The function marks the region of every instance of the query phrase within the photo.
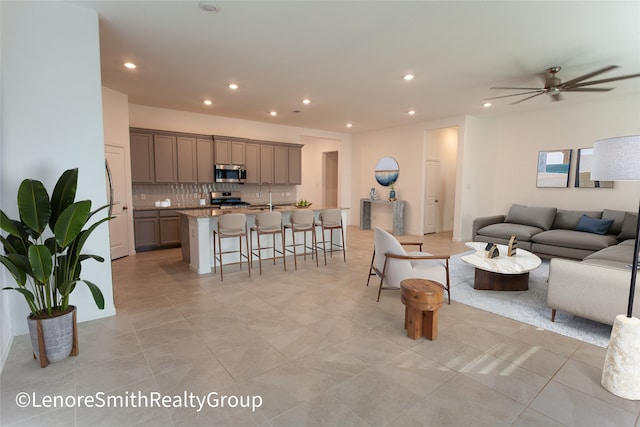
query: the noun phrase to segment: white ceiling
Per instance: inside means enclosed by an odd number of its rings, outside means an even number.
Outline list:
[[[519,97],[496,100],[490,109],[482,108],[483,98],[513,93],[488,89],[493,86],[543,87],[544,79],[538,74],[552,66],[563,66],[558,76],[565,81],[611,64],[621,66],[594,79],[640,73],[640,2],[541,1],[215,1],[221,12],[214,14],[201,11],[197,1],[77,1],[100,12],[102,79],[105,86],[128,95],[130,103],[208,114],[341,132],[359,132],[463,114],[482,115],[521,112],[640,91],[640,78],[603,84],[617,89],[606,93],[566,93],[563,101],[554,104],[546,94],[516,105],[509,105]],[[131,72],[121,65],[130,60],[139,66]],[[410,72],[417,76],[409,83],[401,76]],[[241,87],[233,92],[226,86],[233,81]],[[215,102],[209,108],[202,103],[207,97]],[[308,96],[312,103],[304,107],[300,101]],[[271,110],[279,111],[276,117],[269,116]],[[344,127],[348,121],[353,123],[351,130]],[[406,115],[413,108],[415,116]]]

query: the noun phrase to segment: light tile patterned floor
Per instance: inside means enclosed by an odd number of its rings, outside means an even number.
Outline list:
[[[118,313],[115,317],[79,324],[80,354],[42,369],[32,358],[27,336],[16,337],[1,378],[0,426],[19,426],[367,426],[622,426],[639,427],[640,402],[625,401],[606,392],[599,383],[605,350],[453,302],[440,308],[438,340],[410,340],[403,329],[404,309],[397,291],[384,291],[380,303],[375,302],[377,286],[365,287],[374,234],[349,226],[347,264],[339,257],[328,258],[328,265],[318,267],[309,259],[284,273],[280,265],[265,264],[263,276],[229,267],[222,284],[217,275],[196,276],[181,262],[180,250],[165,250],[138,254],[113,262],[114,290]],[[67,396],[91,395],[121,398],[132,394],[182,396],[185,391],[201,397],[213,392],[232,397],[261,396],[263,405],[256,410],[228,407],[172,408],[18,408],[15,403],[18,392]],[[425,236],[425,251],[454,254],[466,249],[446,235]],[[417,240],[408,236],[400,240]]]

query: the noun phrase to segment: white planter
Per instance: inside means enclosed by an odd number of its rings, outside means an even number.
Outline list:
[[[64,359],[68,357],[76,347],[74,354],[77,354],[76,338],[76,331],[75,327],[76,319],[76,306],[70,306],[71,310],[67,313],[55,317],[43,319],[33,319],[30,314],[27,318],[34,355],[41,362],[41,366],[44,367],[50,362],[56,362]],[[45,361],[40,356],[40,352],[41,348],[45,348]],[[41,324],[42,337],[39,338],[38,323]]]

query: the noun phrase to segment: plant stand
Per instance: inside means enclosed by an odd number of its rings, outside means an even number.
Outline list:
[[[38,346],[40,357],[40,362],[41,368],[47,367],[50,363],[46,355],[46,350],[44,337],[42,323],[42,319],[36,319],[36,327],[38,339]],[[73,310],[72,314],[73,334],[73,338],[72,347],[70,355],[73,356],[77,356],[79,353],[78,339],[77,328],[77,320],[76,316],[77,310]],[[36,359],[38,358],[34,351],[33,358]]]

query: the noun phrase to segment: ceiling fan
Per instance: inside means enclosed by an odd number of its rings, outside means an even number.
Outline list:
[[[611,65],[562,83],[560,78],[555,75],[561,70],[560,66],[551,67],[546,70],[545,83],[544,87],[540,88],[514,87],[505,87],[499,86],[491,87],[491,89],[508,90],[524,90],[525,92],[488,98],[485,100],[490,100],[509,97],[534,94],[511,104],[517,104],[545,93],[551,96],[551,101],[558,101],[562,100],[561,92],[604,92],[612,90],[614,88],[594,88],[586,86],[595,85],[620,80],[640,77],[640,73],[629,75],[590,81],[583,81],[598,75],[609,71],[619,67]]]

